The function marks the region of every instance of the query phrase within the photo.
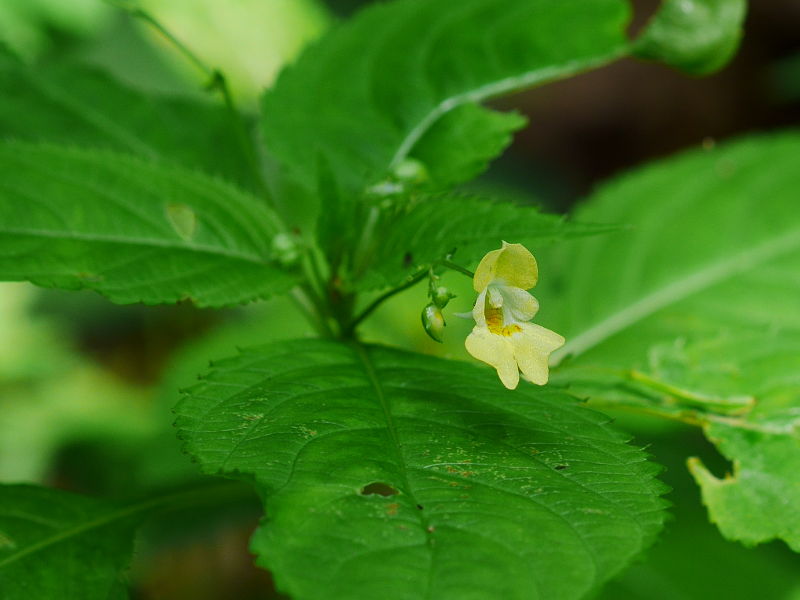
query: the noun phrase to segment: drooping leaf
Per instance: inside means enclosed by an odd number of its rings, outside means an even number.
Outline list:
[[[454,260],[465,266],[475,265],[485,253],[499,246],[503,239],[524,243],[534,250],[553,241],[612,231],[616,226],[574,223],[559,215],[542,213],[535,207],[495,201],[476,196],[447,195],[435,197],[426,197],[410,205],[397,216],[382,225],[383,235],[375,236],[371,246],[365,253],[370,256],[370,267],[358,286],[363,289],[396,285],[405,278],[454,252]]]
[[[331,172],[351,195],[383,180],[406,158],[414,155],[415,146],[427,135],[437,136],[435,125],[450,112],[510,92],[565,77],[611,61],[628,51],[624,30],[629,17],[629,4],[622,0],[466,0],[454,5],[426,0],[399,0],[368,7],[306,51],[296,63],[284,71],[263,100],[263,128],[268,149],[301,181],[317,184],[320,167]],[[477,140],[470,142],[470,157],[458,158],[464,144],[447,145],[441,138],[435,146],[446,153],[437,157],[422,147],[430,171],[443,180],[457,180],[468,162],[485,163],[493,152],[501,151],[511,129],[508,119],[503,136],[491,135],[480,148]],[[446,131],[457,136],[478,116],[485,125],[490,113],[468,109],[459,112],[468,121],[464,125],[449,121]],[[457,170],[452,173],[442,172],[447,166]]]
[[[726,537],[751,545],[775,538],[783,539],[795,552],[800,552],[800,512],[796,508],[800,498],[800,335],[796,332],[760,332],[750,331],[692,347],[687,352],[692,362],[704,362],[696,355],[702,351],[704,359],[715,358],[722,364],[736,356],[737,372],[727,374],[738,387],[751,393],[756,401],[752,411],[740,417],[716,418],[710,417],[704,425],[706,436],[716,444],[721,453],[732,461],[731,473],[715,475],[698,459],[690,459],[689,467],[702,491],[711,518]]]
[[[796,193],[800,186],[797,158],[800,154],[800,135],[792,132],[749,139],[708,151],[697,151],[657,164],[605,186],[575,217],[582,220],[614,220],[632,225],[632,229],[563,246],[560,257],[543,258],[562,272],[552,287],[562,289],[562,296],[542,323],[566,335],[568,342],[556,360],[572,355],[558,377],[594,397],[689,418],[703,425],[710,440],[734,463],[732,476],[717,481],[695,462],[693,470],[701,485],[711,516],[725,535],[751,544],[779,537],[797,549],[800,524],[788,508],[800,504],[800,443],[797,429],[800,417],[800,393],[797,386],[797,338],[800,328],[797,300],[800,294],[800,221]]]
[[[662,61],[694,75],[705,75],[716,71],[726,64],[735,53],[742,36],[742,26],[747,8],[747,0],[664,0],[663,5],[636,43],[634,52],[638,57]]]
[[[295,280],[291,274],[278,268],[272,259],[272,241],[281,228],[278,220],[259,199],[202,174],[110,152],[73,149],[15,142],[0,143],[0,278],[6,280],[29,280],[38,285],[71,289],[88,288],[100,292],[116,303],[171,303],[190,298],[200,306],[223,306],[249,301],[288,289]]]
[[[129,507],[119,508],[88,498],[61,491],[26,485],[0,485],[0,596],[5,600],[120,600],[128,597],[123,575],[131,556],[134,532],[139,523],[141,510]]]
[[[435,190],[446,190],[457,184],[469,181],[486,169],[490,161],[502,153],[510,143],[514,132],[524,127],[527,121],[523,116],[513,112],[500,112],[484,108],[476,104],[465,104],[449,112],[436,122],[420,139],[411,153],[411,158],[419,160],[424,167],[427,186]]]
[[[178,425],[187,449],[207,471],[253,480],[265,496],[267,517],[252,544],[261,564],[271,569],[281,587],[298,600],[352,598],[354,589],[363,597],[462,599],[466,597],[539,598],[555,599],[581,598],[624,567],[658,532],[662,518],[661,486],[653,477],[657,467],[609,426],[606,418],[575,403],[568,395],[529,386],[508,393],[487,368],[376,347],[365,347],[336,342],[305,340],[256,348],[217,364],[177,407]]]
[[[99,70],[81,65],[55,64],[27,66],[13,57],[0,46],[0,136],[22,140],[41,141],[113,149],[199,168],[209,173],[224,176],[237,184],[252,187],[253,182],[247,157],[243,152],[231,115],[223,106],[186,99],[146,95],[123,85]]]
[[[709,523],[705,509],[699,501],[698,490],[691,476],[685,469],[685,456],[687,447],[711,456],[716,452],[695,431],[679,426],[672,434],[648,437],[648,450],[666,467],[662,477],[671,488],[672,517],[658,541],[643,558],[606,586],[598,596],[598,600],[707,600],[711,598],[724,598],[728,600],[748,600],[762,597],[777,600],[788,600],[796,597],[798,578],[798,557],[782,544],[771,544],[749,549],[726,541],[714,525]],[[702,560],[702,568],[698,570],[698,560]]]

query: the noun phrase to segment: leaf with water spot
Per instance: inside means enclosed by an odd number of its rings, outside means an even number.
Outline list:
[[[698,150],[647,167],[605,185],[578,213],[576,218],[627,223],[632,227],[611,235],[584,239],[537,257],[558,276],[543,283],[542,293],[559,299],[540,316],[544,325],[564,334],[568,341],[555,360],[570,357],[552,379],[586,396],[693,419],[703,425],[708,437],[733,464],[730,477],[715,478],[697,462],[691,464],[710,514],[725,535],[751,544],[778,538],[800,548],[800,521],[792,507],[800,504],[800,388],[798,384],[800,317],[800,214],[798,207],[800,134],[789,132],[747,139],[708,150]]]
[[[279,266],[273,258],[272,240],[283,228],[278,218],[257,198],[218,180],[196,172],[108,151],[87,150],[17,142],[0,142],[0,278],[6,280],[28,280],[38,285],[71,289],[86,288],[96,290],[115,302],[172,303],[190,298],[200,306],[224,306],[253,300],[290,289],[296,278]]]
[[[582,598],[622,569],[655,538],[663,518],[662,486],[653,476],[659,470],[600,414],[587,409],[565,393],[527,385],[513,392],[505,390],[487,368],[384,348],[356,346],[333,341],[297,340],[243,351],[239,356],[219,362],[176,408],[180,433],[189,452],[207,473],[227,475],[254,482],[265,499],[266,516],[251,545],[262,565],[272,570],[279,586],[295,599],[351,600],[356,589],[359,597],[452,599],[483,598],[568,600]]]

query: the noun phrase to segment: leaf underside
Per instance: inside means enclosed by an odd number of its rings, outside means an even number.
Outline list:
[[[177,407],[178,426],[186,448],[208,474],[225,474],[254,481],[265,497],[267,515],[252,544],[260,563],[274,572],[282,588],[296,598],[351,598],[353,594],[386,598],[580,598],[619,571],[654,538],[662,523],[662,485],[653,477],[658,468],[608,424],[607,418],[576,403],[570,396],[533,387],[507,392],[487,369],[388,349],[321,341],[304,340],[255,348],[217,364]]]

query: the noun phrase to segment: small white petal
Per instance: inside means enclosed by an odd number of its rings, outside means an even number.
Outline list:
[[[535,316],[539,309],[539,304],[536,298],[529,293],[521,288],[507,286],[502,288],[502,293],[505,300],[505,307],[516,322],[525,322],[529,321]]]
[[[479,294],[472,312],[472,316],[476,322],[477,326],[482,327],[486,327],[485,313],[486,293],[486,289]]]

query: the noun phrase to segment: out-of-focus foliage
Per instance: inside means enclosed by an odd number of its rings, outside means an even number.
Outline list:
[[[109,16],[109,8],[100,0],[4,0],[0,4],[0,39],[7,43],[17,52],[28,58],[49,49],[51,42],[48,29],[55,28],[64,30],[75,35],[87,35],[98,28]]]
[[[68,493],[39,487],[21,485],[0,487],[0,593],[5,598],[61,598],[65,600],[120,600],[128,597],[123,572],[130,559],[133,532],[139,521],[137,506],[119,509],[111,505]]]
[[[0,480],[16,482],[40,482],[45,479],[58,451],[67,444],[90,439],[134,444],[148,438],[156,426],[150,418],[145,391],[124,384],[117,378],[76,354],[68,337],[72,330],[64,322],[31,314],[32,303],[36,297],[36,289],[26,284],[3,284],[0,288],[0,425]]]

